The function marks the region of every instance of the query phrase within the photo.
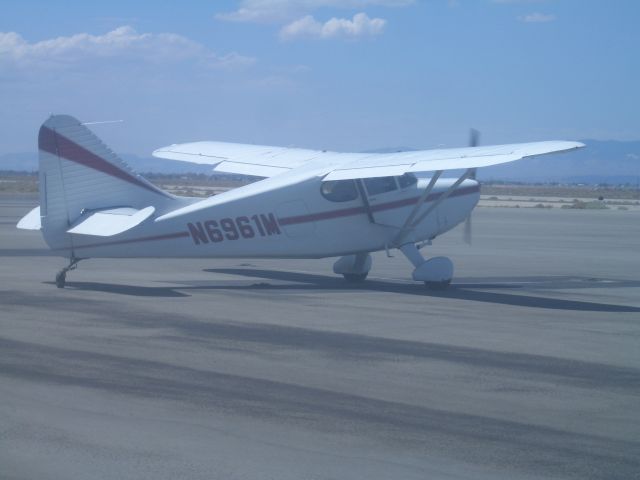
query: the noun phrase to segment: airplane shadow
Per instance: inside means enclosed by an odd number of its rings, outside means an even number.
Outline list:
[[[640,281],[613,281],[601,282],[596,279],[588,279],[572,277],[504,277],[484,279],[462,279],[453,282],[447,290],[430,290],[420,283],[404,283],[371,279],[359,284],[346,283],[341,277],[292,272],[245,268],[220,268],[216,269],[204,269],[205,272],[239,275],[280,281],[299,282],[292,285],[258,283],[253,285],[218,287],[212,288],[241,289],[302,290],[373,291],[455,299],[525,307],[568,310],[614,312],[640,312],[640,307],[570,300],[513,293],[490,292],[477,290],[529,291],[540,290],[557,290],[583,288],[605,288],[640,287]]]
[[[531,293],[549,291],[561,291],[567,289],[640,287],[640,281],[625,281],[593,279],[578,277],[500,277],[457,279],[446,291],[430,290],[419,283],[371,279],[359,284],[346,283],[342,278],[335,276],[252,268],[218,268],[202,270],[211,273],[248,277],[259,280],[250,284],[244,281],[217,282],[185,282],[182,286],[149,287],[93,282],[67,282],[66,288],[73,290],[81,290],[142,297],[189,297],[189,291],[213,291],[217,290],[234,291],[326,291],[347,293],[356,291],[392,293],[402,295],[412,295],[533,308],[598,312],[640,312],[640,307],[555,298]],[[288,283],[269,283],[269,281],[284,282]]]
[[[95,282],[83,282],[67,281],[64,289],[90,291],[141,297],[189,297],[190,295],[178,291],[173,287],[150,287],[136,286],[121,284],[115,284]],[[55,285],[55,282],[42,282],[45,284]]]

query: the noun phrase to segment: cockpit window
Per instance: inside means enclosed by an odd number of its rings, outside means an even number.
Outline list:
[[[328,200],[335,202],[344,202],[354,200],[358,198],[358,192],[354,180],[339,180],[335,181],[322,182],[321,191],[322,195]]]
[[[398,183],[400,188],[402,189],[415,185],[417,182],[417,178],[413,175],[409,173],[406,173],[401,176],[397,177]]]
[[[367,178],[363,180],[365,184],[369,195],[375,195],[383,193],[392,191],[397,189],[396,181],[394,177],[376,177],[374,178]]]

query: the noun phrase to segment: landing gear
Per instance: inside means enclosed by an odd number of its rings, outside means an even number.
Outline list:
[[[357,274],[349,273],[344,273],[343,276],[347,282],[352,283],[362,283],[366,278],[368,274],[368,273]]]
[[[426,260],[413,242],[400,246],[401,251],[414,266],[415,268],[412,274],[412,278],[417,281],[423,281],[428,288],[434,290],[444,290],[450,285],[453,275],[453,264],[449,258],[445,257],[436,257]]]
[[[435,291],[441,291],[446,290],[449,286],[451,282],[451,280],[447,281],[437,282],[428,281],[425,281],[424,283],[427,289]]]
[[[55,281],[57,288],[64,288],[66,281],[66,271],[62,270],[56,274]]]
[[[76,258],[71,256],[69,265],[56,274],[55,281],[57,288],[64,288],[66,283],[66,276],[67,272],[76,269],[78,264],[81,259]]]
[[[343,256],[334,263],[333,270],[335,274],[342,274],[346,281],[350,283],[359,283],[365,280],[371,268],[372,260],[370,253],[365,252],[352,255]]]

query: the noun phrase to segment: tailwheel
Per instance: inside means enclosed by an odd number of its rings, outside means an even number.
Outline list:
[[[368,272],[366,273],[347,273],[343,274],[343,276],[347,282],[352,283],[359,283],[363,282],[366,278],[368,274]]]
[[[81,259],[72,256],[69,261],[69,265],[61,270],[56,274],[55,281],[57,288],[64,288],[66,283],[66,275],[68,271],[75,270],[77,266]]]

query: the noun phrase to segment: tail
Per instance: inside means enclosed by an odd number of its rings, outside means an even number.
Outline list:
[[[70,250],[73,256],[73,234],[107,236],[115,235],[123,232],[147,219],[158,208],[165,209],[168,203],[175,205],[177,198],[163,191],[135,173],[93,133],[76,119],[67,115],[53,115],[40,128],[38,139],[39,157],[40,228],[47,243],[54,249]],[[31,215],[32,221],[37,215],[33,211],[21,223],[28,223],[27,218]]]

